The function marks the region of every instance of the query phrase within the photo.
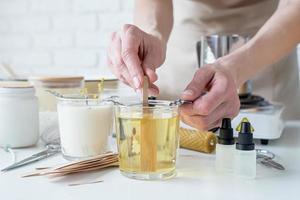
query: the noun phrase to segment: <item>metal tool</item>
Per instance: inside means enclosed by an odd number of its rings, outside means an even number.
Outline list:
[[[9,171],[13,169],[19,168],[19,167],[27,165],[49,157],[58,153],[61,151],[60,145],[48,144],[47,146],[46,144],[46,149],[42,151],[32,155],[31,156],[13,164],[1,170],[2,172]]]
[[[267,150],[263,149],[256,149],[256,157],[258,162],[267,167],[270,167],[279,170],[285,170],[284,166],[273,160],[275,158],[275,154]]]
[[[171,106],[175,105],[180,106],[184,104],[190,104],[194,103],[191,101],[179,99],[178,99],[174,101],[169,104],[169,106]]]

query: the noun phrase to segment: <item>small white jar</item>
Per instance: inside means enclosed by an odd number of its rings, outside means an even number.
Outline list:
[[[35,91],[33,87],[28,84],[24,85],[17,84],[13,83],[0,83],[0,146],[13,148],[26,147],[36,144],[39,138],[39,117],[38,100],[35,95]]]

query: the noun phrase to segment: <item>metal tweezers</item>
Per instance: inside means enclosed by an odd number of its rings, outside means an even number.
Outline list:
[[[27,165],[49,157],[58,153],[61,151],[60,145],[48,144],[50,145],[47,145],[45,150],[42,151],[32,155],[29,157],[15,163],[1,170],[3,172],[9,171],[13,169],[19,168],[19,167]]]

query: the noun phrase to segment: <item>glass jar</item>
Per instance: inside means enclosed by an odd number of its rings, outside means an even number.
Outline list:
[[[112,103],[93,98],[90,94],[90,96],[83,97],[79,95],[66,95],[62,98],[57,98],[58,103],[57,107],[60,137],[62,150],[64,158],[71,160],[83,159],[99,155],[107,151],[108,138],[111,133],[111,130],[113,118],[113,105]]]
[[[119,154],[119,160],[120,170],[122,174],[128,177],[138,179],[146,179],[150,180],[170,178],[175,175],[175,167],[177,151],[179,144],[179,136],[178,132],[179,124],[178,105],[170,106],[170,102],[166,101],[149,101],[149,106],[145,107],[140,104],[134,104],[126,106],[120,105],[116,106],[116,120],[117,142]]]
[[[39,136],[39,116],[38,101],[35,95],[35,91],[33,87],[28,84],[22,84],[12,83],[6,82],[8,83],[0,83],[0,146],[5,147],[17,148],[22,147],[26,147],[31,146],[37,143]]]
[[[56,111],[56,101],[54,96],[48,92],[50,90],[54,92],[56,92],[63,95],[72,94],[79,94],[81,89],[84,87],[84,78],[79,76],[77,78],[76,76],[72,77],[64,77],[56,76],[58,77],[46,76],[41,76],[39,77],[30,77],[29,80],[31,84],[35,87],[37,96],[39,98],[40,106],[40,110],[43,111]]]

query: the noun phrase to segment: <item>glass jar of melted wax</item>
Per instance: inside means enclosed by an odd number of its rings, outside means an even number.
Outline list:
[[[165,101],[150,101],[150,106],[144,107],[141,105],[118,106],[116,110],[116,119],[117,141],[118,145],[120,170],[122,174],[128,177],[138,179],[163,179],[171,177],[175,175],[175,166],[177,150],[179,145],[179,138],[178,131],[179,125],[178,106],[169,106],[169,102]]]

